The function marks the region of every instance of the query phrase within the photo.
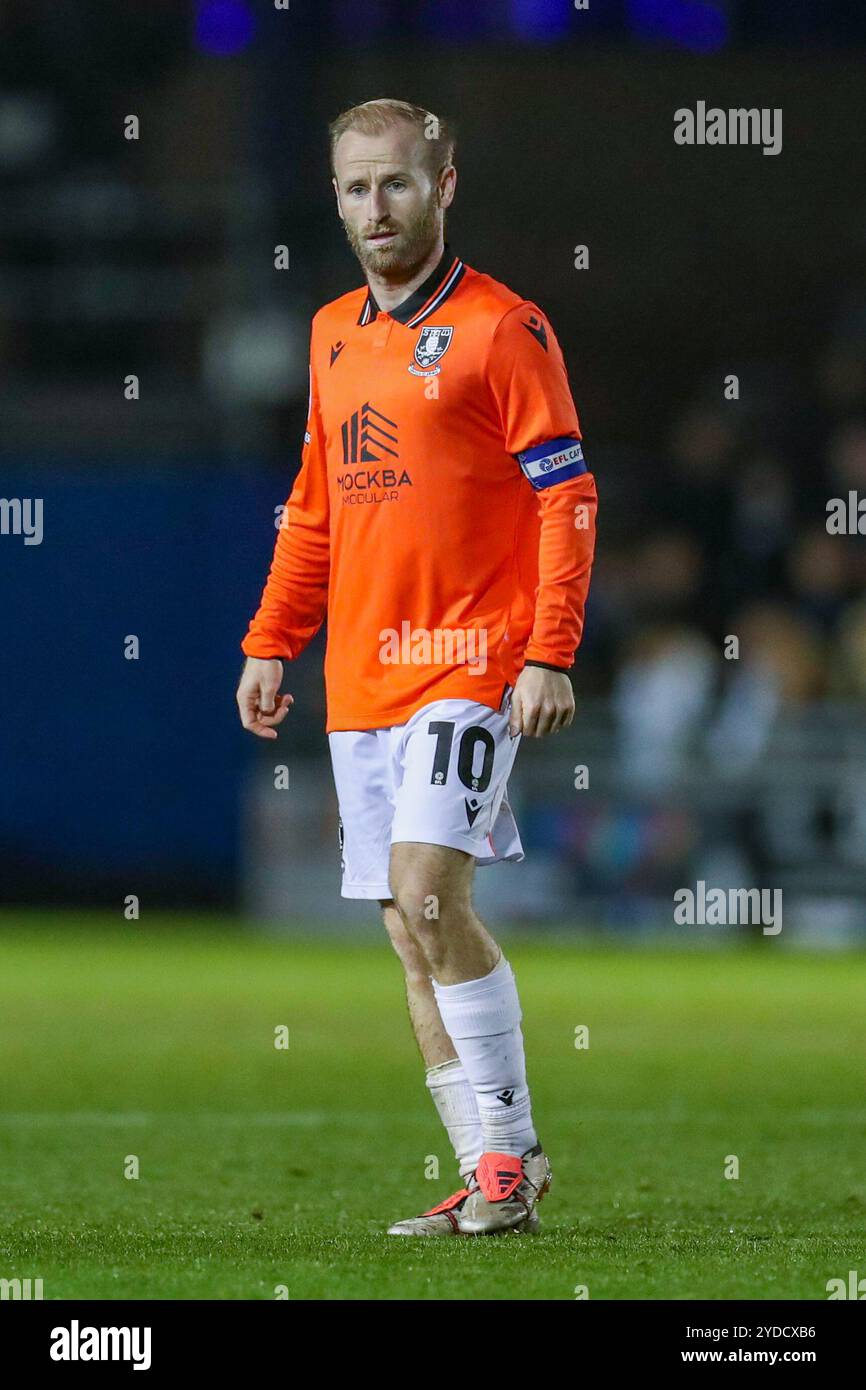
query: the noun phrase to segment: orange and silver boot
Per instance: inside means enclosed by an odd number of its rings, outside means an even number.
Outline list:
[[[536,1206],[550,1186],[550,1167],[539,1145],[519,1158],[513,1155],[484,1154],[465,1187],[423,1214],[397,1222],[388,1228],[388,1234],[406,1236],[472,1235],[513,1233],[535,1233],[540,1223]],[[482,1179],[491,1197],[485,1195]]]
[[[493,1152],[483,1153],[473,1175],[474,1181],[461,1205],[458,1219],[461,1232],[472,1235],[500,1234],[510,1231],[535,1230],[538,1225],[537,1205],[548,1191],[551,1183],[551,1168],[541,1145],[537,1145],[520,1156]]]
[[[388,1234],[402,1236],[422,1236],[457,1235],[461,1234],[459,1222],[460,1211],[470,1193],[470,1188],[464,1187],[428,1211],[420,1215],[397,1222],[388,1228]]]

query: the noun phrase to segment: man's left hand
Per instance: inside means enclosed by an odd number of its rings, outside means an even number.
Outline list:
[[[512,736],[522,733],[530,737],[542,737],[568,727],[573,721],[575,710],[574,695],[569,674],[534,666],[525,666],[518,677],[512,695],[509,730]]]

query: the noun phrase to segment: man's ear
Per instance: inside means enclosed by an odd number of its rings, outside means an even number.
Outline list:
[[[440,207],[448,208],[453,203],[456,189],[457,174],[455,166],[448,164],[440,172],[437,181],[438,202]]]
[[[344,221],[340,200],[338,185],[335,177],[332,177],[332,185],[334,189],[336,199],[338,215]]]

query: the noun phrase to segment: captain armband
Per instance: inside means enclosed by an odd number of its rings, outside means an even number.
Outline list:
[[[587,472],[588,468],[584,458],[580,441],[570,437],[561,437],[544,442],[516,455],[522,471],[537,491]]]

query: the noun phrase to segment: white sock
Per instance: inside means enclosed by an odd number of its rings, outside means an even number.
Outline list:
[[[482,1131],[474,1092],[467,1078],[462,1064],[458,1057],[426,1069],[426,1083],[439,1115],[447,1131],[457,1159],[461,1176],[465,1181],[475,1168],[483,1150]]]
[[[451,1039],[474,1093],[481,1125],[485,1150],[520,1155],[537,1145],[537,1136],[532,1123],[530,1094],[527,1086],[523,1039],[520,1027],[521,1013],[514,974],[503,955],[494,970],[480,979],[449,985],[441,985],[434,979],[432,984],[444,1027]]]

